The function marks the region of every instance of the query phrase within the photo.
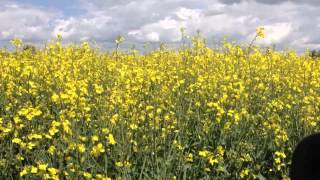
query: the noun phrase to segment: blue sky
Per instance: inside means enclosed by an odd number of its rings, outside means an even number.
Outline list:
[[[61,34],[65,42],[95,41],[108,48],[118,34],[124,36],[128,43],[142,44],[146,42],[153,44],[164,42],[171,44],[178,44],[181,38],[180,27],[185,28],[187,35],[192,36],[199,30],[207,39],[209,43],[213,44],[228,36],[230,40],[236,41],[240,43],[248,43],[253,37],[257,26],[265,27],[267,35],[265,39],[256,42],[262,45],[270,45],[275,44],[278,49],[285,49],[290,48],[302,51],[307,48],[314,49],[320,48],[320,37],[315,35],[320,34],[320,1],[314,0],[189,0],[104,0],[2,0],[0,4],[0,45],[7,45],[10,39],[17,37],[29,42],[42,43],[54,38],[57,33]]]

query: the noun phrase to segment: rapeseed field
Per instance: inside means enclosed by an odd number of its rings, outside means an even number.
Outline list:
[[[311,57],[307,54],[298,54],[293,51],[278,52],[271,49],[262,49],[252,44],[246,48],[226,42],[220,49],[208,48],[204,40],[199,35],[193,38],[193,46],[172,50],[164,47],[144,54],[135,50],[121,51],[117,40],[117,50],[105,52],[92,48],[89,44],[62,46],[60,36],[46,47],[35,51],[22,49],[22,41],[18,39],[13,40],[14,51],[0,50],[0,177],[6,179],[95,179],[99,180],[124,179],[287,179],[292,153],[299,140],[312,133],[319,131],[320,113],[320,61]],[[263,28],[258,28],[256,38],[261,38],[265,36]]]

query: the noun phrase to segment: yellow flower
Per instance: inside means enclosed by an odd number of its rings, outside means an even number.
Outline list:
[[[46,171],[48,164],[39,164],[38,166],[39,170]]]
[[[27,136],[29,140],[36,139],[42,139],[42,135],[38,134],[30,134]]]
[[[54,126],[49,129],[49,133],[52,137],[53,136],[58,132],[60,131]]]
[[[57,35],[56,33],[56,37],[59,41],[60,40],[62,39],[62,36],[59,32]]]
[[[102,128],[102,132],[105,134],[108,134],[110,132],[108,128]]]
[[[105,152],[105,151],[104,147],[102,143],[100,143],[96,146],[97,148],[101,153],[104,152]]]
[[[130,125],[130,129],[135,130],[139,127],[134,123],[131,123]]]
[[[86,172],[84,172],[83,175],[85,178],[91,179],[92,177],[92,175],[90,173]]]
[[[27,147],[30,151],[31,150],[36,146],[36,144],[32,142],[28,142],[30,143],[27,143]]]
[[[275,155],[282,158],[286,158],[286,156],[284,152],[277,151],[276,150]]]
[[[26,168],[24,168],[20,173],[20,177],[22,177],[28,174],[28,172]]]
[[[101,143],[97,144],[97,145],[92,147],[91,154],[96,157],[100,155],[101,153],[105,152],[105,149],[102,143]]]
[[[264,27],[257,27],[256,30],[256,35],[261,38],[265,38],[266,34],[265,36],[265,31]]]
[[[29,121],[33,119],[34,117],[39,116],[42,114],[42,111],[38,109],[30,107],[28,108],[23,108],[19,111],[18,112],[19,115],[21,116],[25,116]]]
[[[16,38],[12,40],[11,39],[11,44],[15,46],[16,47],[20,47],[23,43],[21,39]]]
[[[108,177],[100,174],[97,174],[96,177],[98,180],[110,180],[112,179]]]
[[[221,156],[225,155],[224,154],[224,150],[222,146],[218,146],[217,149],[217,153]]]
[[[72,134],[72,132],[70,128],[71,124],[70,121],[66,120],[62,123],[64,132],[68,134]]]
[[[104,90],[102,86],[96,84],[94,85],[95,91],[97,94],[102,94]]]
[[[51,97],[52,101],[54,102],[58,102],[59,98],[60,97],[56,94],[53,94]]]
[[[85,136],[80,136],[80,140],[84,142],[85,142],[89,139]]]
[[[116,143],[116,142],[112,134],[110,133],[108,136],[108,144],[115,145]]]
[[[16,156],[17,161],[18,160],[24,160],[24,157],[22,155],[18,154]]]
[[[15,117],[14,118],[14,122],[17,124],[21,122],[21,119],[17,116]]]
[[[123,163],[120,161],[119,161],[114,164],[118,167],[123,167]]]
[[[128,161],[124,161],[124,166],[127,167],[131,167],[131,163]]]
[[[201,104],[198,100],[195,104],[195,106],[200,107],[201,105]]]
[[[51,175],[55,175],[59,173],[59,170],[55,168],[48,168],[48,170]]]
[[[52,155],[54,155],[54,154],[56,150],[57,149],[53,146],[50,146],[48,150],[48,153]]]
[[[209,164],[213,165],[219,162],[218,161],[218,160],[212,157],[210,157],[209,160]]]
[[[199,151],[198,153],[200,157],[208,157],[208,156],[210,152],[206,150],[202,150],[204,151]]]
[[[244,177],[249,175],[249,170],[247,169],[245,169],[240,172],[240,177],[243,178],[244,178]]]
[[[31,173],[36,174],[38,172],[38,168],[36,167],[31,167]]]
[[[189,162],[193,162],[193,154],[191,153],[189,153],[185,158],[186,161]]]
[[[80,153],[86,152],[85,151],[86,149],[84,144],[78,144],[78,149]]]
[[[95,135],[91,137],[91,139],[93,143],[99,141],[99,137]]]
[[[14,143],[19,144],[23,141],[21,139],[17,138],[13,138],[12,141]]]

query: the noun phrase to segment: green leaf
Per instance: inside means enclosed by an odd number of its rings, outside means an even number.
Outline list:
[[[260,172],[257,176],[258,179],[261,180],[266,180],[266,179]]]

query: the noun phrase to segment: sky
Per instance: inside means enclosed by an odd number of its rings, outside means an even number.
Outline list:
[[[225,36],[231,41],[242,43],[249,43],[254,36],[256,27],[263,26],[266,31],[266,38],[257,40],[257,44],[264,46],[275,45],[278,50],[292,49],[302,52],[306,49],[320,49],[320,0],[195,0],[100,0],[0,0],[0,46],[8,45],[11,39],[20,38],[27,42],[42,44],[55,38],[57,34],[61,34],[64,42],[78,43],[84,41],[95,42],[105,47],[112,47],[117,36],[121,35],[126,39],[126,43],[140,45],[145,43],[156,44],[163,42],[170,44],[179,44],[181,39],[180,28],[185,28],[187,36],[193,36],[199,31],[207,40],[210,45],[221,41]]]

